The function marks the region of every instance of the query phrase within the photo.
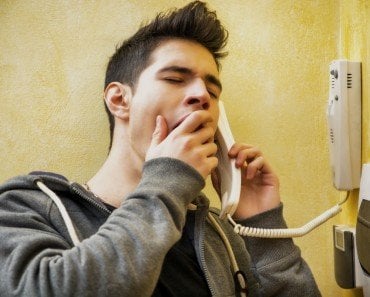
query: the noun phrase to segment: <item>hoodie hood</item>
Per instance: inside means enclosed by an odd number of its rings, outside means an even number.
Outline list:
[[[91,197],[92,194],[87,191],[80,185],[76,183],[70,183],[64,176],[54,173],[48,172],[34,171],[27,175],[15,177],[6,182],[0,186],[0,195],[5,192],[13,190],[37,190],[43,192],[45,196],[52,200],[56,207],[57,207],[67,229],[67,231],[74,245],[77,245],[80,241],[69,214],[62,200],[59,195],[66,197],[75,197],[76,193],[80,197],[98,207],[96,208],[102,210],[107,214],[111,212],[100,202]]]
[[[38,190],[39,188],[36,183],[40,181],[46,185],[50,189],[53,191],[64,192],[71,192],[71,188],[73,184],[68,181],[68,179],[61,175],[55,173],[49,172],[38,171],[34,171],[26,175],[22,175],[12,178],[0,185],[0,194],[10,190],[21,189]]]

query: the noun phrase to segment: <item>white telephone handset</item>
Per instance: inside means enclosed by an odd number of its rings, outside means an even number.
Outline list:
[[[233,215],[237,207],[239,201],[241,186],[241,170],[235,167],[235,159],[230,159],[228,152],[233,144],[235,143],[226,115],[223,102],[219,101],[219,114],[218,129],[216,133],[216,138],[219,144],[217,155],[219,162],[218,169],[221,176],[221,210],[220,217],[225,218],[227,214]]]
[[[227,217],[230,222],[234,227],[235,232],[243,236],[270,238],[282,238],[299,237],[308,233],[341,211],[339,204],[331,208],[305,225],[299,228],[285,229],[267,229],[246,227],[236,223],[232,218],[239,202],[241,189],[241,170],[235,167],[235,160],[230,158],[228,155],[228,151],[235,142],[228,123],[225,110],[222,101],[219,101],[219,108],[220,112],[219,116],[218,129],[216,133],[216,137],[219,143],[219,148],[217,155],[219,162],[218,167],[221,178],[221,197],[222,201],[220,217],[222,218]]]

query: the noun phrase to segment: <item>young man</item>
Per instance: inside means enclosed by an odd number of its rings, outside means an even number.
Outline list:
[[[160,15],[123,43],[110,60],[106,77],[105,102],[111,126],[112,141],[109,156],[100,170],[84,185],[73,183],[56,174],[37,172],[10,180],[0,188],[0,296],[246,296],[321,296],[311,273],[291,239],[275,239],[241,238],[227,221],[219,219],[216,211],[209,211],[208,199],[201,194],[205,178],[211,174],[217,190],[218,183],[215,135],[219,113],[218,102],[222,88],[219,78],[219,59],[228,36],[213,12],[208,11],[204,3],[194,2],[179,10]],[[258,149],[245,144],[235,144],[229,152],[230,158],[236,158],[236,166],[242,169],[242,186],[241,201],[233,218],[248,226],[279,228],[285,227],[278,190],[278,180]]]

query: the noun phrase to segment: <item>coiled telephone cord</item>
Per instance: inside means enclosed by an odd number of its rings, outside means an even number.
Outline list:
[[[243,226],[235,222],[232,218],[230,214],[227,214],[227,218],[234,227],[234,232],[242,236],[246,236],[264,238],[285,238],[300,237],[305,235],[339,213],[342,209],[341,210],[341,206],[348,198],[350,193],[348,190],[345,199],[326,211],[303,226],[298,228],[276,229],[272,229],[258,228]]]

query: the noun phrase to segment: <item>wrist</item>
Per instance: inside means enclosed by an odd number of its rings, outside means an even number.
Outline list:
[[[241,201],[238,206],[238,207],[233,216],[234,219],[239,220],[245,220],[269,211],[274,209],[280,206],[281,203],[279,199],[274,200],[276,201],[270,201],[267,203],[261,203],[261,201],[256,202],[250,201]]]

